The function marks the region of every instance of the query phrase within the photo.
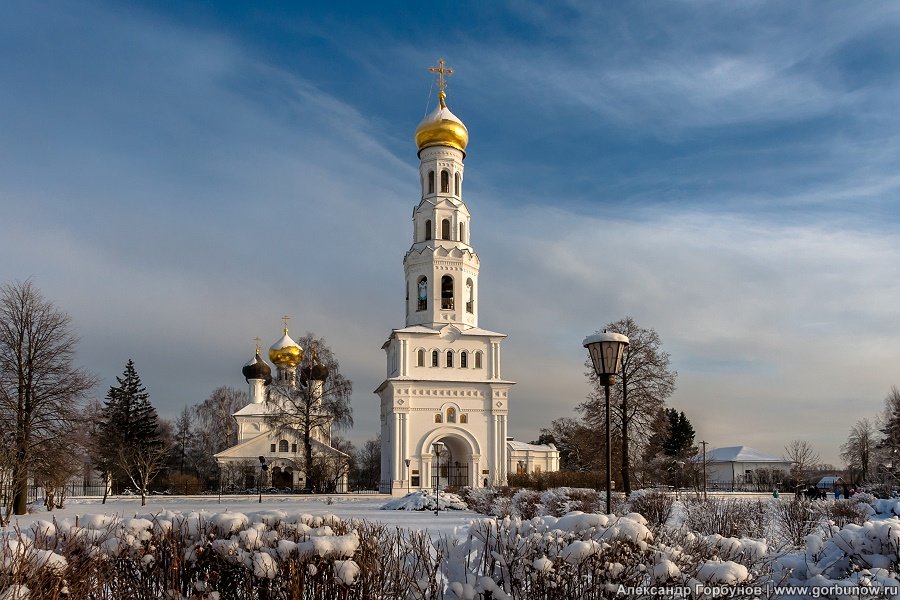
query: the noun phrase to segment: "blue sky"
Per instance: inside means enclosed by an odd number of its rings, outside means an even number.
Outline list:
[[[378,425],[378,403],[372,391],[384,376],[383,340],[403,320],[403,257],[411,238],[410,214],[418,196],[413,131],[436,93],[426,68],[442,55],[457,71],[450,81],[449,104],[470,130],[465,199],[473,215],[472,240],[481,258],[481,326],[508,333],[504,375],[517,381],[510,433],[528,441],[553,418],[570,415],[587,392],[580,340],[606,322],[628,315],[659,332],[680,376],[671,405],[688,413],[700,436],[716,446],[747,444],[778,455],[791,439],[808,439],[833,464],[852,423],[879,411],[891,385],[900,384],[900,230],[899,6],[891,3],[791,2],[697,2],[329,3],[4,3],[0,15],[0,282],[31,277],[48,297],[71,314],[80,337],[79,361],[105,378],[98,397],[132,357],[162,414],[172,416],[222,384],[243,387],[239,371],[257,334],[269,343],[278,337],[281,314],[291,314],[293,332],[313,331],[328,338],[356,386],[354,442],[373,437]]]

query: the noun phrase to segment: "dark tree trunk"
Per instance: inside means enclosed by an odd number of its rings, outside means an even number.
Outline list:
[[[631,495],[631,486],[629,470],[629,440],[628,427],[629,423],[628,410],[627,378],[623,375],[622,379],[621,430],[621,469],[622,485],[626,498]]]

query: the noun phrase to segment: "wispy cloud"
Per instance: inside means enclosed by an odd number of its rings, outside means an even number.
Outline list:
[[[478,28],[461,25],[442,41],[457,69],[451,101],[471,130],[466,197],[473,216],[472,239],[481,256],[481,325],[508,333],[504,374],[518,381],[510,432],[530,440],[553,418],[570,414],[587,392],[580,339],[606,322],[628,315],[659,331],[680,375],[673,405],[688,412],[702,436],[719,445],[748,443],[776,453],[791,437],[809,437],[830,461],[855,416],[878,410],[900,360],[900,254],[896,226],[900,129],[893,117],[898,80],[890,69],[865,77],[849,61],[862,41],[883,38],[883,27],[899,19],[893,6],[863,13],[841,5],[791,4],[663,3],[624,7],[574,2],[555,7],[529,3],[477,9]],[[0,62],[0,193],[5,215],[0,224],[0,280],[30,277],[73,316],[82,340],[80,361],[111,381],[131,355],[164,414],[200,400],[218,384],[243,385],[238,370],[252,350],[252,337],[277,336],[280,314],[290,313],[296,330],[312,329],[330,339],[355,387],[356,440],[375,435],[379,408],[371,392],[383,376],[381,344],[391,328],[403,325],[403,255],[410,240],[410,212],[418,197],[415,150],[409,143],[428,85],[397,83],[432,60],[428,29],[399,33],[389,15],[373,24],[304,21],[295,34],[352,39],[341,59],[360,68],[322,78],[336,58],[325,52],[296,61],[274,58],[234,31],[183,25],[154,14],[88,3],[71,8],[28,3],[3,8],[0,38],[15,60]],[[334,82],[358,77],[352,95]]]

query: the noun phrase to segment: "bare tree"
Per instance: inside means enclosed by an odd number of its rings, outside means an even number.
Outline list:
[[[669,396],[674,392],[677,373],[671,369],[669,354],[661,349],[661,340],[656,330],[640,328],[630,316],[621,320],[607,324],[604,330],[626,335],[630,342],[624,353],[621,373],[616,384],[610,389],[612,412],[619,421],[620,437],[621,472],[623,488],[627,496],[631,491],[632,456],[636,461],[641,459],[641,450],[652,434],[652,427]],[[586,402],[579,406],[588,424],[596,431],[602,430],[605,410],[604,391],[589,359],[586,363],[588,377],[594,387]]]
[[[187,461],[189,470],[193,470],[202,479],[205,486],[222,485],[217,479],[225,481],[224,476],[214,458],[215,454],[236,444],[238,436],[237,423],[232,415],[249,402],[248,393],[226,386],[221,386],[212,391],[211,395],[193,407],[193,434],[187,450]]]
[[[568,471],[587,471],[599,469],[598,462],[605,454],[605,436],[598,438],[597,434],[591,427],[580,421],[569,417],[563,417],[554,420],[549,428],[542,428],[539,441],[543,443],[553,443],[560,452],[560,469]],[[613,444],[614,450],[617,444]]]
[[[314,439],[330,446],[332,428],[342,429],[353,425],[351,402],[352,383],[340,373],[338,362],[323,338],[318,338],[311,332],[296,341],[307,350],[299,366],[300,380],[294,385],[284,382],[273,384],[267,387],[266,401],[270,409],[266,419],[271,429],[283,434],[298,437],[302,440],[306,490],[315,488],[317,472],[313,445]]]
[[[356,471],[355,479],[360,486],[369,489],[374,489],[380,480],[381,442],[380,433],[375,439],[367,440],[362,448],[357,452],[355,461]]]
[[[810,443],[804,440],[792,440],[784,449],[784,459],[792,463],[791,472],[792,477],[798,481],[805,481],[811,469],[820,461],[820,454],[814,450]]]
[[[876,430],[869,418],[864,418],[856,423],[851,429],[847,441],[841,446],[841,457],[846,463],[849,469],[857,474],[860,482],[866,481],[870,474],[871,464],[877,445]]]
[[[169,458],[169,447],[164,444],[135,445],[122,445],[117,448],[116,454],[118,466],[140,493],[142,506],[146,505],[146,497],[150,484],[157,475],[164,469]]]
[[[77,339],[71,329],[71,319],[43,297],[30,280],[3,285],[0,289],[0,432],[11,432],[13,453],[12,475],[13,483],[13,512],[20,515],[26,513],[28,479],[39,457],[49,454],[52,448],[58,447],[58,440],[69,435],[77,415],[78,405],[96,382],[96,378],[73,365]]]

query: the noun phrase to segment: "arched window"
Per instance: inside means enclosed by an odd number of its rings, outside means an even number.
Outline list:
[[[451,407],[446,410],[447,416],[447,423],[455,423],[456,421],[456,412],[455,408]]]
[[[424,367],[425,361],[425,350],[420,348],[417,352],[417,366],[422,367]]]
[[[451,276],[445,274],[441,279],[441,308],[444,310],[452,310],[454,306],[453,280]]]
[[[468,422],[468,418],[467,414],[461,414],[460,417],[460,423],[463,424],[467,424]]]
[[[437,350],[432,351],[432,367],[438,367],[439,365],[439,354]]]
[[[478,369],[482,368],[482,352],[478,351],[475,353],[474,368]]]
[[[441,226],[441,239],[445,239],[447,240],[451,239],[450,219],[443,219]]]
[[[449,349],[446,354],[446,366],[449,367],[453,367],[453,352]]]
[[[423,311],[427,309],[428,287],[427,277],[423,276],[418,280],[417,287],[417,311]]]
[[[459,241],[465,243],[466,243],[465,232],[465,224],[460,222],[459,227]]]
[[[431,220],[426,220],[425,225],[424,240],[431,240],[432,238],[432,225]]]
[[[288,452],[289,450],[289,445],[288,441],[283,439],[284,440],[280,440],[279,445],[278,451],[281,452]]]
[[[433,194],[435,190],[435,175],[434,171],[429,171],[428,176],[428,193]]]
[[[456,173],[454,178],[455,180],[455,194],[456,196],[460,196],[460,188],[461,178],[459,173]]]
[[[467,368],[468,356],[467,352],[463,351],[460,355],[460,368]]]
[[[441,423],[443,422],[442,415],[439,413],[434,415],[434,422],[437,423]]]
[[[474,286],[472,278],[468,278],[466,282],[466,311],[469,313],[474,313]]]
[[[441,193],[449,193],[450,189],[449,180],[449,172],[445,170],[442,170],[441,175]]]

